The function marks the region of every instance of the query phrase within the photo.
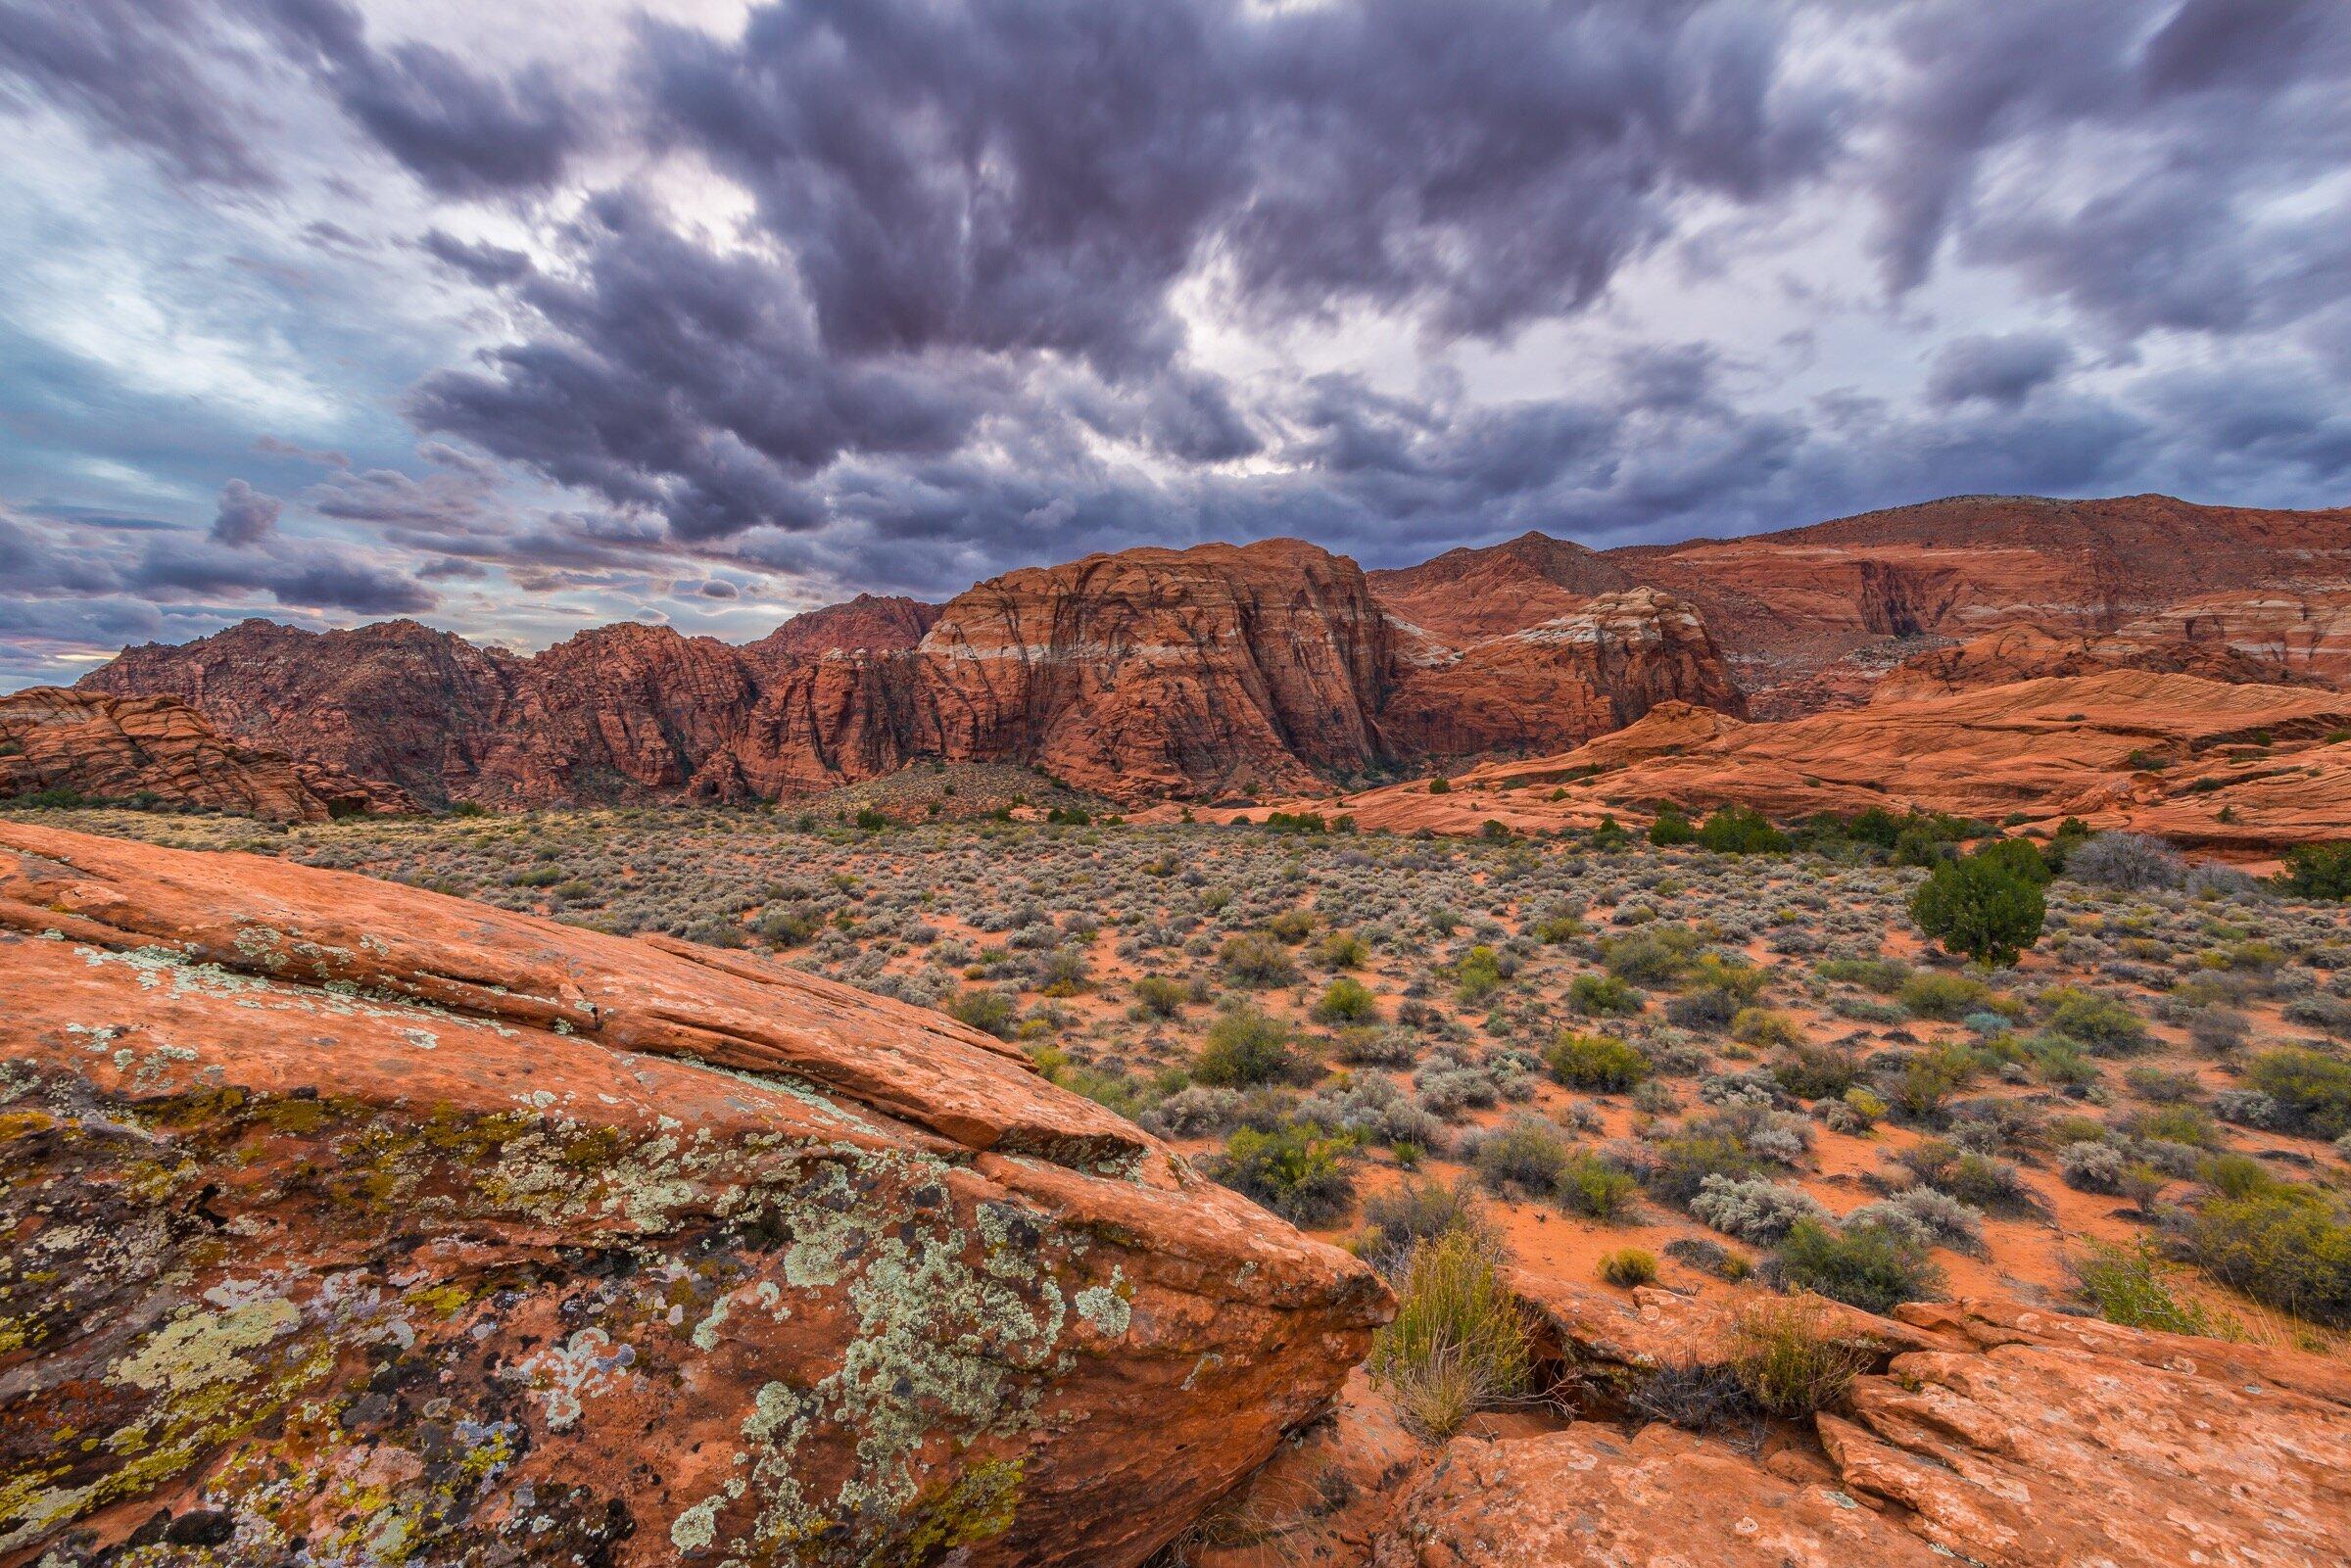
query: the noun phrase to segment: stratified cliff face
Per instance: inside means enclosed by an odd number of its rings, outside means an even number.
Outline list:
[[[1134,550],[994,578],[953,600],[921,644],[923,749],[961,759],[1033,761],[1068,781],[1117,796],[1212,790],[1239,783],[1304,784],[1318,772],[1361,768],[1385,755],[1376,716],[1397,663],[1394,633],[1355,563],[1296,541],[1272,541],[1251,546]]]
[[[1661,702],[1678,701],[1744,716],[1746,701],[1701,617],[1689,604],[1655,590],[1638,589],[1597,596],[1570,612],[1520,631],[1477,641],[1459,650],[1435,649],[1406,676],[1382,714],[1390,737],[1414,752],[1449,756],[1574,744],[1633,723]]]
[[[134,648],[82,685],[106,692],[168,692],[198,707],[224,733],[435,801],[454,798],[507,804],[683,798],[723,802],[791,796],[890,773],[919,758],[1032,763],[1076,785],[1122,800],[1313,786],[1318,780],[1436,754],[1560,748],[1621,725],[1666,698],[1740,706],[1722,659],[1689,607],[1654,591],[1607,595],[1541,626],[1453,648],[1391,617],[1355,562],[1293,540],[1131,551],[993,578],[940,607],[871,599],[811,614],[744,648],[640,624],[598,628],[526,659],[480,648],[408,621],[320,636],[255,621],[186,646]]]
[[[322,821],[348,797],[332,788],[313,790],[284,755],[224,742],[193,708],[170,695],[124,697],[54,688],[32,688],[0,698],[0,798],[56,789],[98,800],[153,796],[171,804],[214,808],[280,821]]]

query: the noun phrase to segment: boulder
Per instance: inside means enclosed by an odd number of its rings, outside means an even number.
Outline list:
[[[730,952],[603,935],[354,876],[0,823],[0,1220],[11,1240],[0,1287],[0,1563],[90,1561],[131,1544],[211,1545],[221,1562],[782,1563],[1136,1564],[1327,1406],[1390,1305],[1370,1271],[1208,1181],[1131,1123],[1047,1083],[1011,1048],[938,1016]]]

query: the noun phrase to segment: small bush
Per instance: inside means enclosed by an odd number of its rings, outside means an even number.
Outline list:
[[[1935,1299],[1942,1292],[1943,1276],[1918,1246],[1884,1227],[1861,1225],[1841,1233],[1818,1221],[1799,1220],[1790,1230],[1773,1259],[1773,1274],[1787,1288],[1810,1291],[1873,1312],[1885,1313],[1903,1302]]]
[[[1656,1257],[1644,1249],[1628,1247],[1604,1255],[1599,1263],[1599,1276],[1608,1284],[1625,1288],[1652,1284],[1657,1276],[1658,1264]]]
[[[1340,977],[1327,987],[1313,1009],[1313,1018],[1323,1024],[1375,1022],[1379,1017],[1376,998],[1367,986],[1350,977]]]
[[[1355,1185],[1348,1164],[1354,1149],[1353,1140],[1310,1122],[1284,1124],[1269,1131],[1243,1127],[1230,1135],[1223,1154],[1210,1164],[1212,1176],[1293,1223],[1310,1226],[1327,1224],[1343,1216],[1352,1203]]]
[[[1737,1011],[1730,1022],[1731,1037],[1744,1044],[1763,1048],[1795,1045],[1799,1038],[1797,1028],[1785,1015],[1764,1008],[1749,1007]]]
[[[1569,984],[1568,1003],[1572,1010],[1587,1017],[1622,1016],[1638,1013],[1643,1005],[1641,994],[1622,979],[1614,975],[1586,974],[1576,976]]]
[[[1517,1302],[1502,1277],[1503,1259],[1493,1243],[1471,1232],[1455,1229],[1415,1248],[1398,1291],[1395,1318],[1375,1335],[1367,1363],[1374,1376],[1386,1382],[1407,1421],[1432,1440],[1448,1438],[1475,1411],[1512,1401],[1526,1393],[1535,1369],[1534,1349]]]
[[[1245,1005],[1225,1010],[1211,1026],[1191,1072],[1196,1081],[1214,1086],[1244,1087],[1282,1081],[1298,1076],[1303,1063],[1292,1047],[1289,1028],[1253,1006]]]
[[[2182,1238],[2184,1255],[2213,1277],[2262,1304],[2331,1326],[2351,1326],[2351,1219],[2338,1205],[2308,1189],[2274,1182],[2238,1196],[2219,1193],[2203,1202],[2186,1220]]]
[[[1584,1034],[1570,1031],[1561,1033],[1545,1056],[1546,1065],[1557,1081],[1572,1087],[1597,1092],[1624,1092],[1648,1077],[1653,1068],[1649,1057],[1637,1047],[1613,1036]]]
[[[1713,812],[1697,831],[1698,841],[1703,848],[1724,854],[1785,854],[1793,848],[1793,841],[1754,809],[1726,805]]]
[[[1802,1100],[1837,1099],[1854,1084],[1859,1074],[1859,1061],[1849,1049],[1834,1046],[1800,1046],[1774,1064],[1771,1070],[1774,1081],[1784,1092]]]
[[[2129,1163],[2123,1151],[2112,1144],[2095,1141],[2083,1141],[2066,1145],[2060,1156],[2060,1174],[2067,1185],[2082,1191],[2100,1194],[2115,1194],[2121,1191],[2125,1168]]]
[[[1255,989],[1269,989],[1296,983],[1299,972],[1289,953],[1280,943],[1264,934],[1246,934],[1229,938],[1220,951],[1219,962],[1227,977],[1235,983]]]
[[[2187,875],[2184,861],[2162,840],[2127,832],[2100,832],[2070,852],[2065,861],[2065,874],[2072,879],[2114,890],[2130,891],[2180,887]]]
[[[2246,1081],[2254,1090],[2268,1095],[2282,1109],[2291,1124],[2313,1136],[2331,1139],[2351,1132],[2351,1064],[2314,1050],[2296,1047],[2265,1052],[2247,1065]]]
[[[1492,946],[1481,944],[1472,947],[1455,966],[1456,995],[1464,1006],[1475,1006],[1487,1000],[1503,983],[1503,974],[1500,957]]]
[[[1731,1138],[1721,1133],[1697,1132],[1661,1139],[1651,1147],[1652,1165],[1646,1182],[1651,1192],[1664,1201],[1685,1205],[1696,1197],[1709,1177],[1748,1178],[1761,1173],[1766,1164]]]
[[[1371,1234],[1367,1252],[1375,1257],[1397,1254],[1419,1243],[1456,1231],[1483,1232],[1483,1224],[1472,1190],[1465,1180],[1449,1185],[1427,1178],[1403,1183],[1391,1192],[1365,1200],[1364,1216]]]
[[[1914,974],[1901,983],[1897,999],[1914,1018],[1942,1021],[1957,1020],[1982,1004],[1991,993],[1985,983],[1965,975],[1931,972]]]
[[[1763,1179],[1741,1179],[1712,1174],[1703,1179],[1700,1192],[1688,1203],[1692,1213],[1710,1227],[1741,1240],[1764,1246],[1779,1242],[1799,1221],[1832,1222],[1832,1217],[1821,1205],[1799,1189]]]
[[[1012,1001],[1000,992],[979,988],[968,988],[958,993],[945,1007],[946,1012],[962,1023],[1001,1038],[1009,1038],[1013,1028],[1015,1011]]]
[[[1688,844],[1697,840],[1699,836],[1698,830],[1677,807],[1664,806],[1659,809],[1647,834],[1650,843],[1662,848]]]
[[[2107,1055],[2129,1054],[2144,1047],[2147,1042],[2147,1026],[2127,1005],[2115,998],[2069,987],[2057,987],[2043,997],[2055,1003],[2048,1020],[2051,1028]]]
[[[1555,1126],[1537,1117],[1518,1116],[1477,1139],[1469,1160],[1481,1179],[1492,1190],[1506,1194],[1514,1187],[1533,1197],[1548,1196],[1570,1160],[1569,1146]]]
[[[1764,1412],[1786,1419],[1801,1419],[1842,1404],[1854,1380],[1871,1365],[1875,1354],[1869,1347],[1840,1336],[1831,1317],[1815,1304],[1787,1301],[1755,1303],[1741,1313],[1734,1330],[1728,1366],[1740,1386]]]
[[[2295,845],[2285,856],[2285,868],[2279,879],[2286,889],[2307,898],[2330,901],[2351,900],[2351,842]]]
[[[2152,1244],[2143,1239],[2130,1247],[2094,1242],[2069,1261],[2083,1296],[2105,1320],[2130,1328],[2232,1339],[2242,1330],[2231,1320],[2174,1291],[2169,1278],[2173,1271]]]
[[[1142,1018],[1162,1020],[1173,1019],[1180,1015],[1187,999],[1186,987],[1175,980],[1161,975],[1146,975],[1138,978],[1133,985],[1136,1012]]]

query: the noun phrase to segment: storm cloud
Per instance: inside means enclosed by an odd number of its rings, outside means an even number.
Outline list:
[[[598,618],[650,617],[748,637],[792,606],[863,588],[941,594],[1002,568],[1126,545],[1301,534],[1381,565],[1535,527],[1607,545],[1774,527],[1952,492],[2157,490],[2269,505],[2340,504],[2350,474],[2351,14],[2326,0],[1340,0],[1290,6],[1248,0],[759,0],[580,4],[548,24],[441,0],[28,0],[0,12],[0,108],[111,193],[95,222],[36,183],[0,184],[26,212],[24,250],[0,242],[0,305],[25,341],[0,412],[41,442],[0,472],[18,552],[75,565],[11,575],[20,620],[55,638],[54,602],[170,604],[190,618],[251,600],[334,616],[407,612],[527,642]],[[144,283],[82,325],[43,333],[69,284],[35,288],[62,243],[91,276],[181,277],[191,236],[230,291]],[[155,539],[72,519],[146,516]],[[157,411],[202,410],[160,436]]]

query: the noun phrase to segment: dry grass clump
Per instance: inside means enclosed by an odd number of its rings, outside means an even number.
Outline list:
[[[1740,1312],[1733,1333],[1729,1369],[1743,1391],[1766,1414],[1793,1419],[1841,1405],[1855,1379],[1874,1362],[1875,1351],[1838,1333],[1832,1313],[1817,1301],[1799,1297],[1757,1302]]]
[[[1503,1255],[1492,1240],[1464,1227],[1420,1242],[1414,1251],[1399,1287],[1397,1317],[1375,1337],[1368,1364],[1374,1375],[1386,1383],[1404,1418],[1417,1431],[1435,1441],[1451,1436],[1475,1412],[1519,1401],[1529,1393],[1534,1373],[1534,1349],[1516,1298],[1502,1278]]]

